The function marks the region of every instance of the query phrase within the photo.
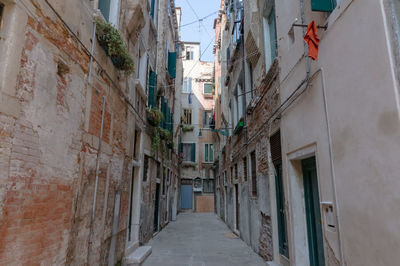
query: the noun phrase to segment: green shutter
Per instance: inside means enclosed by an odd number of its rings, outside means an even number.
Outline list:
[[[205,162],[208,162],[209,160],[208,156],[209,158],[209,150],[208,146],[210,145],[206,144],[205,145]]]
[[[311,5],[312,11],[330,12],[332,12],[336,6],[336,0],[311,0]]]
[[[176,63],[177,53],[175,52],[169,52],[168,55],[168,70],[169,76],[173,79],[177,78],[176,77]]]
[[[196,161],[196,144],[194,143],[192,143],[191,156],[191,161],[194,162]]]
[[[150,74],[149,80],[149,84],[148,93],[149,91],[148,98],[148,107],[150,108],[155,107],[155,93],[157,80],[157,76],[155,72],[151,71]]]
[[[210,162],[213,162],[213,157],[214,153],[213,148],[213,144],[210,144],[209,147],[210,147],[209,156]]]
[[[109,21],[110,2],[110,0],[99,0],[98,3],[98,9],[100,10],[106,21]]]

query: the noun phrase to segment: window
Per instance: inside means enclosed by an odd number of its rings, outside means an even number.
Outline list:
[[[135,159],[137,159],[138,153],[139,155],[140,145],[140,132],[139,130],[135,130],[134,140],[134,144],[133,157]]]
[[[206,193],[213,193],[214,191],[214,180],[212,179],[204,179],[203,182],[203,192]]]
[[[250,156],[251,158],[251,170],[252,192],[252,196],[255,197],[257,196],[257,180],[256,159],[256,155],[255,151],[253,151]]]
[[[205,153],[204,162],[213,162],[214,153],[213,148],[213,144],[205,144],[205,150],[204,155]]]
[[[100,10],[106,21],[118,28],[119,21],[120,5],[120,0],[99,0],[98,3],[98,9]]]
[[[192,110],[190,109],[184,109],[183,112],[184,116],[183,117],[183,123],[188,125],[192,124]]]
[[[146,154],[144,157],[143,172],[143,182],[146,182],[147,180],[148,174],[148,170],[149,158]]]
[[[211,110],[203,110],[203,127],[207,128],[213,125],[214,124],[213,119],[213,111]]]
[[[185,59],[188,60],[193,60],[193,56],[194,58],[193,53],[194,55],[193,51],[193,48],[191,47],[187,47],[185,50]]]
[[[196,144],[194,143],[185,143],[180,145],[182,145],[183,159],[183,161],[188,161],[195,162],[196,160]]]
[[[230,183],[233,184],[233,167],[230,167]]]
[[[227,69],[229,66],[231,54],[230,56],[230,47],[228,47],[226,51]]]
[[[282,176],[281,148],[280,133],[279,131],[270,137],[270,145],[271,159],[273,163],[275,170],[276,199],[277,205],[278,234],[279,240],[279,252],[288,258],[289,256],[287,229],[286,222],[285,201],[285,197]]]
[[[243,91],[241,86],[239,83],[236,87],[234,98],[233,107],[233,127],[237,127],[236,126],[241,118],[243,117],[243,104],[242,100],[244,95],[243,96]]]
[[[277,47],[276,26],[275,13],[273,4],[269,5],[268,4],[264,10],[264,16],[263,20],[264,28],[264,35],[265,55],[265,61],[266,69],[269,69],[277,55]]]
[[[147,68],[147,54],[143,44],[142,40],[140,40],[139,49],[139,57],[137,69],[137,77],[136,77],[140,82],[143,88],[146,88],[146,84]]]
[[[227,186],[227,171],[224,171],[223,176],[223,185],[226,186]]]
[[[247,181],[247,174],[248,176],[247,169],[247,157],[244,157],[243,160],[243,175],[244,181]]]
[[[186,93],[191,93],[192,91],[192,78],[185,77],[184,80],[183,92]]]
[[[251,63],[248,63],[249,68],[249,72],[250,86],[251,94],[251,98],[253,98],[253,92],[254,94],[253,89],[254,91],[253,86],[254,86],[253,79],[253,68]]]
[[[239,180],[238,171],[238,166],[239,165],[235,164],[235,179],[238,180]]]
[[[162,184],[162,195],[165,195],[166,179],[167,179],[168,169],[167,171],[165,167],[163,167],[163,174],[162,181],[163,179]]]
[[[205,83],[204,85],[203,92],[205,94],[212,94],[214,88],[213,84],[209,83]]]
[[[3,16],[4,4],[0,3],[0,28],[1,30]]]
[[[156,24],[157,18],[157,14],[158,16],[157,12],[158,0],[150,0],[151,2],[150,6],[151,6],[150,12],[150,16],[152,17],[154,24]]]

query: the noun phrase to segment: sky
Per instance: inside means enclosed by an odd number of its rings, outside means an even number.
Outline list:
[[[201,58],[202,61],[214,61],[213,49],[215,33],[213,27],[214,20],[218,15],[217,11],[219,10],[220,0],[175,0],[175,7],[182,7],[181,28],[181,40],[184,41],[200,42],[201,53],[204,53]],[[204,18],[201,23],[196,20]],[[196,23],[191,24],[192,22]],[[208,45],[208,49],[206,49]]]

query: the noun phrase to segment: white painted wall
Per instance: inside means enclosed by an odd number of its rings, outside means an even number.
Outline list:
[[[400,139],[399,100],[398,89],[388,40],[389,34],[385,19],[382,0],[343,0],[337,8],[326,20],[322,13],[310,12],[309,1],[305,1],[306,9],[306,23],[314,19],[320,26],[329,21],[328,31],[319,30],[321,40],[318,61],[311,62],[311,72],[312,78],[310,86],[300,98],[282,116],[281,121],[284,178],[284,184],[289,205],[289,219],[290,261],[295,265],[302,265],[308,255],[300,250],[304,248],[304,224],[297,222],[302,221],[302,208],[298,201],[303,196],[296,191],[303,185],[295,180],[301,176],[298,164],[299,160],[305,156],[310,146],[315,146],[319,181],[320,200],[335,202],[334,185],[336,186],[336,196],[345,264],[350,265],[397,265],[399,256],[393,252],[400,249],[400,221],[398,217],[400,210],[400,195],[398,191],[400,184],[398,165],[400,165]],[[294,91],[306,74],[305,60],[302,56],[304,52],[301,28],[295,28],[295,43],[289,44],[288,35],[293,18],[300,17],[300,7],[287,0],[277,2],[279,57],[281,69],[281,103]],[[324,229],[325,245],[325,258],[330,251],[340,260],[338,234]],[[333,176],[331,170],[327,124],[329,122],[332,148]],[[326,93],[328,121],[325,117],[323,88]]]

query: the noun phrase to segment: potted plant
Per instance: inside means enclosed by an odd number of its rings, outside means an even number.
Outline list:
[[[192,125],[182,124],[181,127],[182,127],[182,131],[185,132],[192,131],[194,130],[194,126]]]
[[[152,126],[154,127],[158,127],[159,126],[162,119],[163,119],[163,115],[159,109],[154,107],[150,109],[146,109],[147,119],[148,123]]]
[[[99,43],[106,53],[111,59],[115,67],[120,70],[125,71],[125,75],[130,75],[134,69],[134,63],[118,30],[109,23],[96,19],[96,36]]]

